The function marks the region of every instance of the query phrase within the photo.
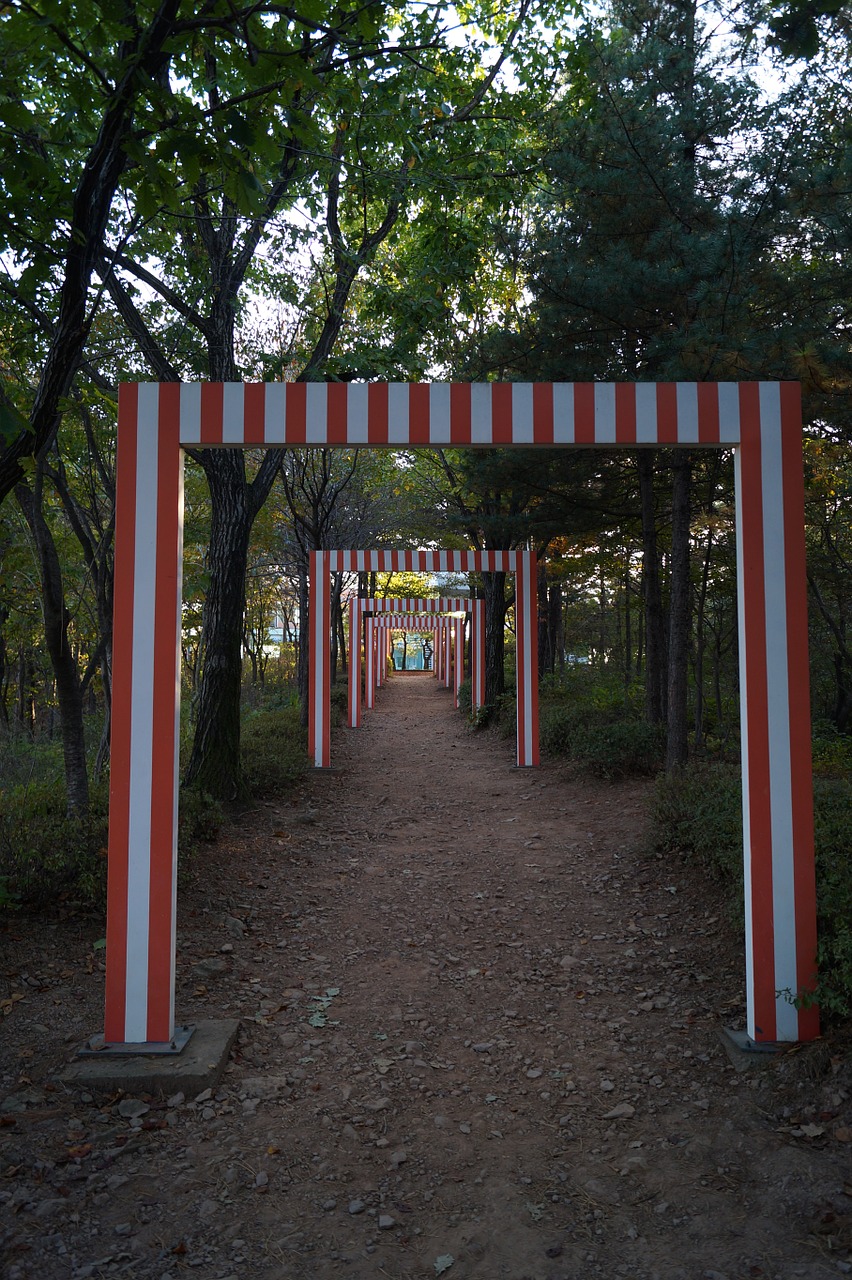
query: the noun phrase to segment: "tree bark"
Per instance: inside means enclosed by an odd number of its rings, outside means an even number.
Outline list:
[[[506,602],[505,597],[505,572],[482,573],[483,591],[485,602],[485,706],[493,710],[498,700],[505,691],[505,680],[504,665]]]
[[[657,541],[654,484],[654,454],[648,450],[641,450],[638,455],[643,553],[643,593],[645,625],[645,712],[647,721],[652,724],[660,723],[665,719],[663,693],[664,689],[665,649],[659,555]]]
[[[688,756],[688,670],[691,612],[690,552],[691,457],[688,451],[682,449],[675,452],[673,459],[672,521],[667,700],[667,735],[666,768],[668,773],[686,763]]]
[[[244,794],[239,750],[240,738],[240,694],[242,670],[242,641],[248,547],[253,520],[273,480],[278,459],[270,452],[253,485],[247,483],[243,450],[202,451],[200,458],[209,484],[211,499],[211,530],[208,554],[209,586],[204,604],[201,642],[203,661],[196,712],[196,731],[183,785],[196,787],[219,799],[232,799]],[[268,463],[269,474],[261,480],[261,474]]]
[[[35,491],[22,484],[16,485],[15,494],[30,531],[38,558],[46,645],[55,679],[56,694],[60,712],[68,814],[86,813],[89,806],[89,791],[83,721],[83,704],[78,667],[67,635],[71,617],[65,605],[61,566],[53,537],[44,517],[41,504],[42,475],[40,469],[36,472]]]

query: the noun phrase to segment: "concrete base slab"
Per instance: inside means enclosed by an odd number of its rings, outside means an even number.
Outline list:
[[[71,1062],[59,1075],[60,1081],[68,1086],[106,1092],[124,1091],[133,1094],[173,1094],[181,1090],[189,1097],[218,1084],[227,1063],[229,1053],[239,1027],[239,1020],[204,1020],[195,1024],[194,1032],[180,1053],[167,1055],[148,1053],[109,1055],[87,1053]]]
[[[788,1044],[777,1042],[758,1042],[753,1040],[746,1031],[723,1027],[719,1033],[719,1037],[735,1069],[741,1072],[756,1067],[768,1066],[776,1056],[785,1049],[789,1048]]]

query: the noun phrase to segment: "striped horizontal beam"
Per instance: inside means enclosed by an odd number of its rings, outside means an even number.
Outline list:
[[[470,612],[472,605],[472,597],[397,597],[391,598],[361,597],[361,607],[366,612],[381,613],[388,612],[397,613],[410,612],[421,613],[432,612],[437,613]]]
[[[420,631],[435,630],[456,620],[456,615],[448,615],[386,614],[370,615],[368,612],[367,617],[372,617],[377,625],[394,630]]]
[[[739,444],[743,389],[779,384],[686,382],[668,383],[347,383],[307,383],[281,382],[266,384],[221,383],[139,384],[140,398],[165,396],[163,409],[178,430],[183,446],[369,446],[373,447],[440,446],[689,445],[726,446]]]
[[[520,552],[508,551],[407,550],[403,551],[377,550],[332,550],[322,553],[328,557],[327,565],[329,572],[438,572],[442,573],[499,572],[515,573]]]

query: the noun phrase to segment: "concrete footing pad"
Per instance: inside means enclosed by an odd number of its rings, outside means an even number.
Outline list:
[[[106,1092],[122,1091],[134,1094],[173,1094],[180,1091],[191,1096],[216,1085],[221,1078],[239,1027],[239,1020],[204,1020],[195,1024],[194,1032],[179,1053],[169,1055],[138,1053],[93,1055],[89,1053],[75,1059],[59,1075],[60,1081],[68,1086]]]
[[[722,1027],[719,1033],[719,1038],[736,1070],[742,1072],[750,1069],[769,1065],[782,1050],[790,1048],[789,1044],[778,1042],[756,1042],[744,1030]]]

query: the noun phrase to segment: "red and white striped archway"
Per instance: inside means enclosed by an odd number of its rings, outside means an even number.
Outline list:
[[[105,1041],[111,1043],[165,1045],[173,1038],[175,934],[179,660],[184,446],[230,447],[319,446],[702,446],[732,448],[736,457],[740,680],[743,766],[748,1034],[757,1041],[811,1039],[819,1032],[816,1009],[796,1008],[787,995],[812,988],[816,945],[800,398],[794,382],[636,384],[125,384],[119,389],[110,822]]]
[[[390,640],[394,631],[417,632],[433,632],[436,638],[436,654],[444,659],[435,664],[434,674],[444,686],[453,688],[456,708],[460,706],[460,690],[464,675],[464,647],[465,617],[458,614],[441,615],[435,614],[420,615],[415,613],[395,614],[380,613],[376,615],[367,613],[368,647],[374,643],[370,638],[371,633],[379,637],[377,651],[382,652],[382,635],[388,636],[388,652],[390,652]]]
[[[515,574],[516,661],[517,681],[517,766],[531,767],[539,763],[538,718],[537,586],[534,553],[530,551],[341,550],[311,552],[310,566],[310,678],[309,749],[316,767],[330,767],[330,573],[383,572],[460,573],[505,572]],[[350,599],[350,636],[359,634],[361,607],[358,597]],[[350,724],[357,728],[356,690],[360,709],[360,680],[349,689]],[[369,708],[375,674],[370,668],[373,646],[368,645],[366,691]],[[476,610],[477,628],[485,615]],[[446,651],[446,669],[449,673],[450,651]],[[457,676],[455,691],[456,701],[461,681]],[[447,631],[444,638],[448,647],[451,642]]]
[[[361,660],[361,620],[371,614],[402,613],[404,612],[440,614],[466,610],[471,606],[470,597],[363,597],[353,596],[348,599],[348,622],[350,657],[348,679],[348,727],[357,728],[361,723]],[[373,652],[368,649],[367,657]]]
[[[485,705],[485,671],[484,667],[485,637],[484,601],[473,597],[356,597],[348,599],[350,659],[349,663],[348,718],[349,727],[356,728],[361,725],[361,666],[360,619],[373,614],[384,615],[391,612],[407,617],[412,614],[450,614],[464,612],[471,615],[471,657],[472,705],[475,710]],[[435,676],[439,677],[441,650],[440,646],[436,651]],[[370,683],[367,679],[367,698],[370,706]],[[456,701],[462,678],[457,678]],[[372,649],[367,649],[368,658],[372,659]],[[407,625],[400,621],[399,628]]]

